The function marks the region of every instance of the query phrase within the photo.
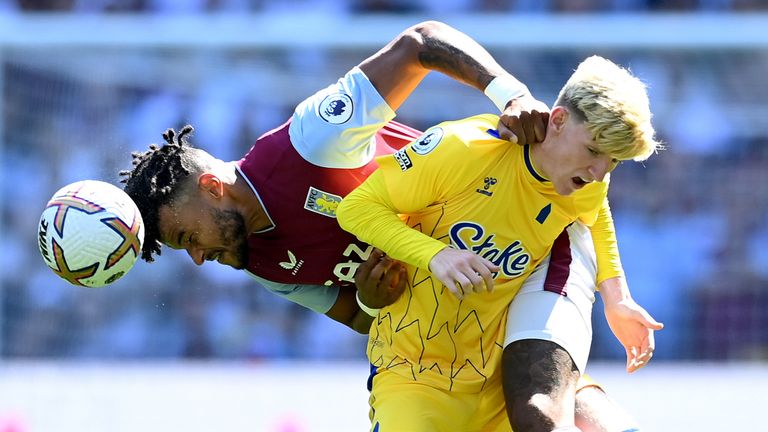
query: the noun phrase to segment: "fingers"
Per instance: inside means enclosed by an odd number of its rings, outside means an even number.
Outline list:
[[[648,364],[651,359],[653,355],[653,349],[649,349],[641,351],[639,347],[634,346],[627,350],[627,367],[626,369],[628,373],[632,373],[638,370]]]
[[[366,261],[360,264],[357,271],[356,276],[359,276],[363,278],[368,278],[371,272],[378,263],[379,265],[380,259],[385,255],[382,251],[374,248],[369,257]]]
[[[655,338],[654,331],[649,331],[649,334],[646,343],[644,347],[645,350],[649,350],[653,352],[655,348]]]
[[[485,291],[486,287],[484,279],[479,273],[472,271],[467,273],[456,278],[456,283],[461,289],[464,294],[479,293]]]
[[[627,361],[626,364],[626,369],[628,373],[632,373],[635,369],[634,370],[635,347],[628,347],[630,348],[625,348]]]
[[[468,294],[486,292],[492,292],[494,287],[494,279],[492,271],[498,271],[498,267],[492,264],[488,265],[481,261],[480,265],[477,265],[464,272],[458,272],[452,276],[453,282],[452,286],[456,289],[450,289],[451,285],[446,284],[450,291],[460,300]]]
[[[387,306],[395,302],[405,290],[407,287],[407,272],[404,265],[382,254],[376,264],[368,263],[368,267],[374,266],[366,275],[361,270],[368,270],[361,264],[355,276],[355,281],[358,292],[365,304],[371,307],[380,308]]]
[[[492,292],[494,287],[494,282],[493,275],[487,267],[483,266],[477,270],[478,275],[480,276],[483,284],[485,288],[488,292]]]
[[[499,271],[499,267],[488,260],[466,250],[458,250],[447,247],[437,253],[430,261],[429,268],[433,275],[459,300],[463,299],[465,295],[487,291],[493,290],[493,273]]]
[[[628,373],[632,373],[644,366],[650,358],[652,354],[648,353],[641,353],[639,347],[633,346],[627,350],[627,365],[626,369]]]
[[[407,272],[404,266],[400,265],[398,269],[398,276],[394,285],[391,285],[393,289],[392,293],[399,297],[405,290],[407,286]]]
[[[645,366],[652,359],[655,348],[654,330],[647,330],[647,336],[642,339],[639,346],[635,345],[631,346],[627,349],[627,371],[631,373]]]
[[[534,134],[535,136],[535,142],[543,142],[546,136],[546,132],[549,118],[549,113],[547,112],[540,113],[534,110],[532,113],[536,120],[533,125]]]
[[[644,309],[642,312],[642,318],[644,322],[645,327],[652,330],[661,330],[664,328],[664,324],[657,321],[647,313]]]
[[[458,300],[462,300],[465,296],[474,292],[476,283],[471,280],[468,276],[463,273],[455,273],[448,282],[442,282]],[[474,277],[482,283],[482,278],[476,275]]]
[[[532,114],[525,111],[520,113],[519,119],[522,127],[525,138],[524,143],[530,143],[535,142],[536,138],[533,124],[534,120]]]
[[[540,143],[545,139],[547,126],[549,118],[549,113],[533,110],[531,111],[523,111],[513,115],[505,114],[500,117],[497,127],[500,138],[522,145]]]
[[[509,141],[513,143],[518,143],[518,137],[504,124],[500,121],[497,127],[498,132],[501,139]]]
[[[368,279],[375,280],[380,280],[388,271],[393,263],[393,260],[386,256],[381,254],[376,262],[371,264],[374,266],[369,270],[368,275]],[[364,264],[368,264],[374,256],[372,252],[370,259]],[[360,268],[357,270],[360,271]]]
[[[459,282],[455,281],[451,275],[446,278],[438,278],[443,285],[454,295],[457,299],[462,300],[464,296],[464,292],[462,286]]]
[[[653,349],[649,349],[645,351],[644,351],[639,354],[635,360],[636,370],[644,366],[650,361],[653,356]]]
[[[401,264],[393,261],[388,267],[386,272],[382,278],[380,286],[388,293],[387,297],[395,299],[405,290],[406,284],[406,268]]]
[[[516,138],[515,143],[522,145],[529,144],[525,131],[519,116],[502,116],[500,119],[500,124],[504,123],[504,125]]]

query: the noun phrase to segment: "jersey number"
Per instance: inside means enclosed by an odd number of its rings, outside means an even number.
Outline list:
[[[345,282],[354,283],[354,276],[361,262],[366,261],[369,257],[374,248],[369,245],[364,249],[355,244],[349,244],[343,253],[344,257],[350,257],[351,259],[346,262],[338,263],[335,267],[333,273],[341,282]],[[360,259],[354,260],[353,255],[354,254]]]

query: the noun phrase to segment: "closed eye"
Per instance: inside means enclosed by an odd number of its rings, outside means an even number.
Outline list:
[[[184,231],[180,231],[177,236],[175,245],[168,245],[175,249],[184,249],[190,246],[192,242],[193,234],[189,234]]]
[[[175,242],[165,242],[167,245],[173,249],[179,249],[183,248],[183,240],[185,233],[182,231],[177,234],[177,235],[175,239]]]

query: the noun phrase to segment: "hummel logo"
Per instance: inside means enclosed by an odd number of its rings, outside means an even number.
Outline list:
[[[493,192],[489,190],[489,189],[497,183],[497,179],[492,177],[486,177],[484,180],[484,185],[482,189],[476,189],[476,192],[489,196],[493,196]]]
[[[287,251],[288,255],[289,261],[284,262],[280,262],[279,265],[283,268],[291,271],[292,275],[296,275],[299,270],[303,264],[305,260],[297,260],[296,256],[289,250]]]

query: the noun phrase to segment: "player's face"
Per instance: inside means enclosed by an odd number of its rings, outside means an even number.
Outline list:
[[[185,203],[172,206],[163,206],[159,212],[159,224],[162,243],[174,249],[185,249],[196,265],[201,265],[206,261],[217,261],[221,264],[227,265],[237,269],[243,269],[247,261],[248,250],[246,241],[247,237],[244,218],[240,213],[232,209],[222,209],[208,205],[204,202],[189,200]]]
[[[618,162],[610,156],[599,151],[597,144],[585,124],[579,121],[573,116],[566,114],[557,128],[557,133],[553,134],[552,138],[543,142],[541,151],[536,155],[543,173],[552,183],[557,193],[566,196],[594,181],[603,181],[606,175],[615,168]]]

